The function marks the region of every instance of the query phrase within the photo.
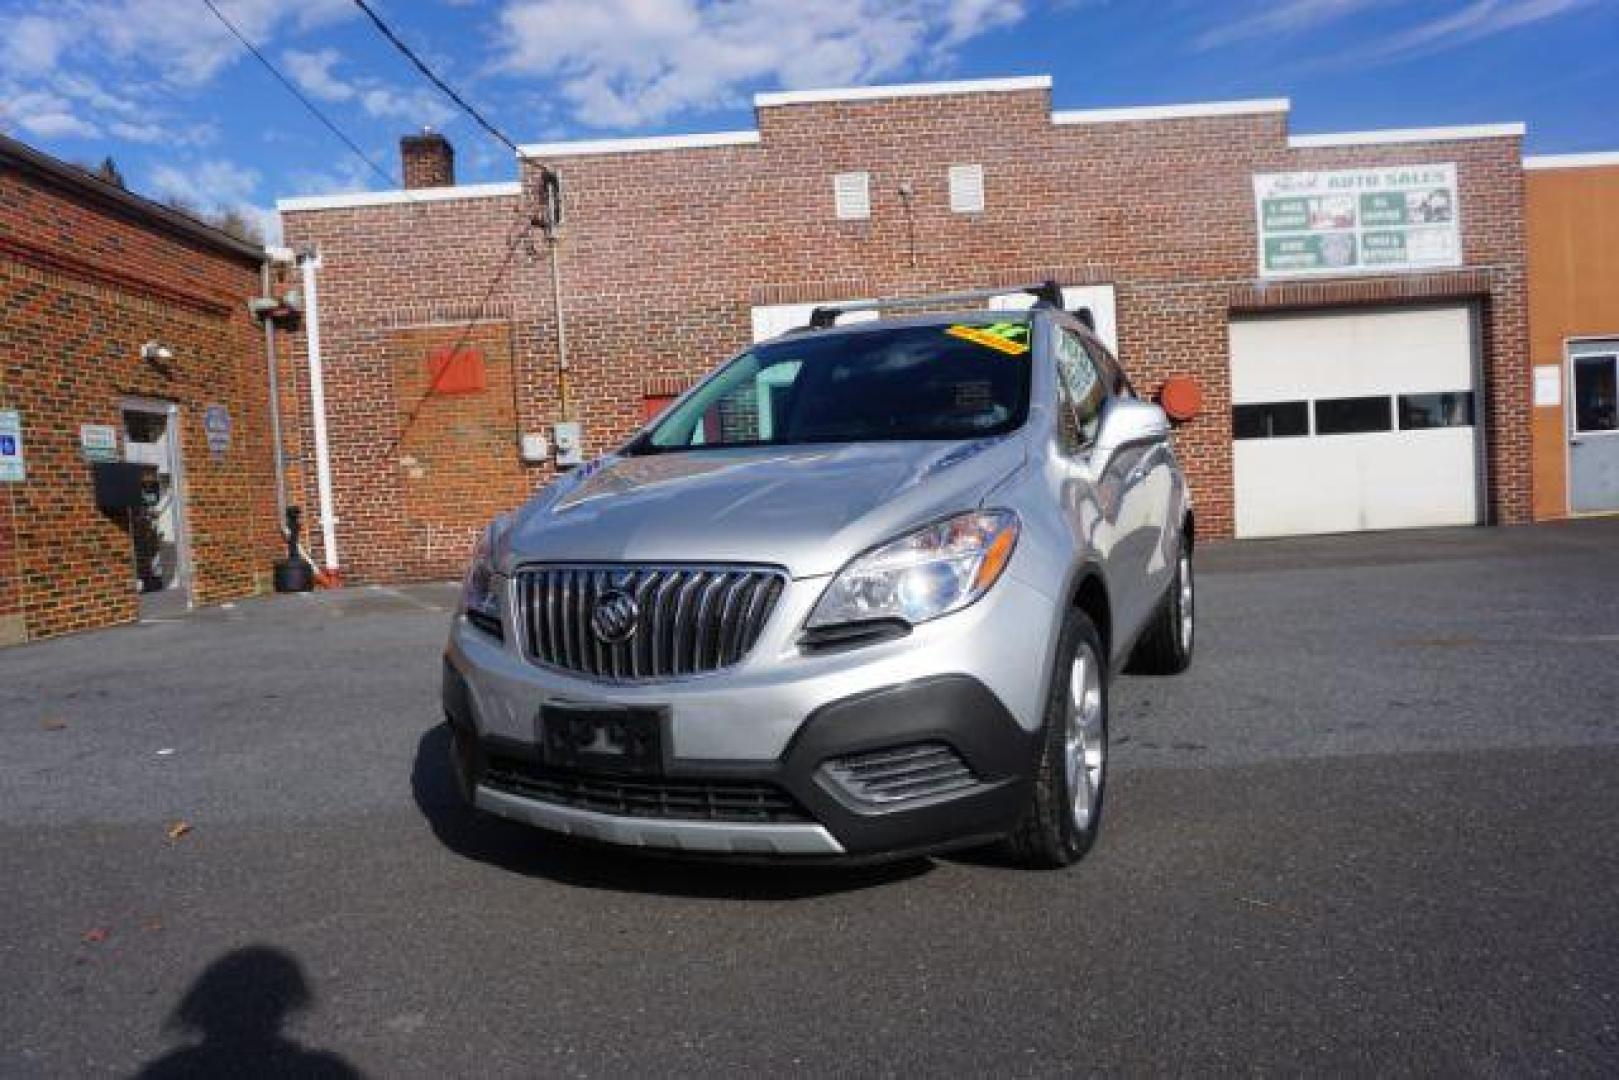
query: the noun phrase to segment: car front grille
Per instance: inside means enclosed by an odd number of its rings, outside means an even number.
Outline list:
[[[719,670],[739,662],[757,641],[785,585],[786,575],[777,569],[739,566],[689,566],[538,566],[518,571],[515,583],[524,650],[530,661],[612,682],[652,680]],[[599,604],[614,593],[632,600],[629,630],[619,641],[605,640],[593,626]]]
[[[805,822],[811,820],[785,791],[765,781],[607,776],[552,769],[532,761],[501,755],[490,755],[480,781],[488,787],[541,802],[614,815],[644,818],[751,823]]]
[[[979,782],[971,770],[952,747],[942,742],[924,742],[832,758],[821,765],[824,775],[858,801],[870,804],[888,805],[958,792],[974,786]]]

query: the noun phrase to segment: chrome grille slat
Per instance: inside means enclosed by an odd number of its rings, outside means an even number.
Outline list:
[[[587,596],[581,607],[583,625],[589,626],[589,614],[594,611],[601,596],[606,590],[606,574],[602,570],[586,574],[589,585]],[[587,633],[589,644],[589,669],[592,674],[600,676],[606,673],[606,654],[608,647],[595,633]]]
[[[745,594],[751,583],[749,575],[738,573],[725,591],[719,610],[718,624],[715,637],[717,662],[718,666],[726,666],[737,659],[736,641],[739,624],[738,611],[740,598]]]
[[[515,593],[523,609],[518,622],[525,630],[522,648],[530,661],[606,682],[647,681],[705,673],[742,662],[759,638],[785,586],[786,574],[771,567],[591,564],[587,565],[548,565],[519,568]],[[629,594],[639,610],[634,630],[623,642],[606,643],[596,636],[592,622],[600,597],[614,590]]]
[[[535,588],[543,590],[543,602],[546,610],[547,638],[544,655],[557,655],[560,648],[560,624],[559,613],[560,599],[554,586],[552,575],[548,572],[533,576]]]
[[[653,670],[651,648],[652,639],[649,633],[639,632],[628,641],[631,656],[630,678],[637,680]],[[648,600],[662,583],[662,571],[653,570],[645,574],[634,594],[637,605],[643,611],[647,610]]]
[[[672,627],[672,673],[677,675],[689,673],[684,657],[688,654],[691,635],[693,598],[707,576],[700,572],[689,577],[677,592]]]

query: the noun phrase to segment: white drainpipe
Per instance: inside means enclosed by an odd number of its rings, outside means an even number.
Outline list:
[[[300,255],[305,306],[304,316],[309,370],[311,404],[315,443],[319,507],[325,565],[329,571],[339,568],[335,526],[337,522],[334,512],[328,436],[319,330],[316,270],[319,265],[319,255],[311,251]]]

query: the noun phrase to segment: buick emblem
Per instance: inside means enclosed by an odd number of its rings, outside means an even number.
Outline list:
[[[635,631],[640,611],[632,596],[620,589],[611,589],[600,596],[595,605],[591,618],[591,627],[596,637],[605,644],[617,644],[631,637]]]

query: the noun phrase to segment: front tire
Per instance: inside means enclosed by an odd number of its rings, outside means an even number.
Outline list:
[[[1022,819],[1007,841],[1012,857],[1030,868],[1053,869],[1068,866],[1082,858],[1095,842],[1100,826],[1105,788],[1108,741],[1108,669],[1100,636],[1087,614],[1076,609],[1068,612],[1059,641],[1056,668],[1046,705],[1040,753],[1030,800]]]

